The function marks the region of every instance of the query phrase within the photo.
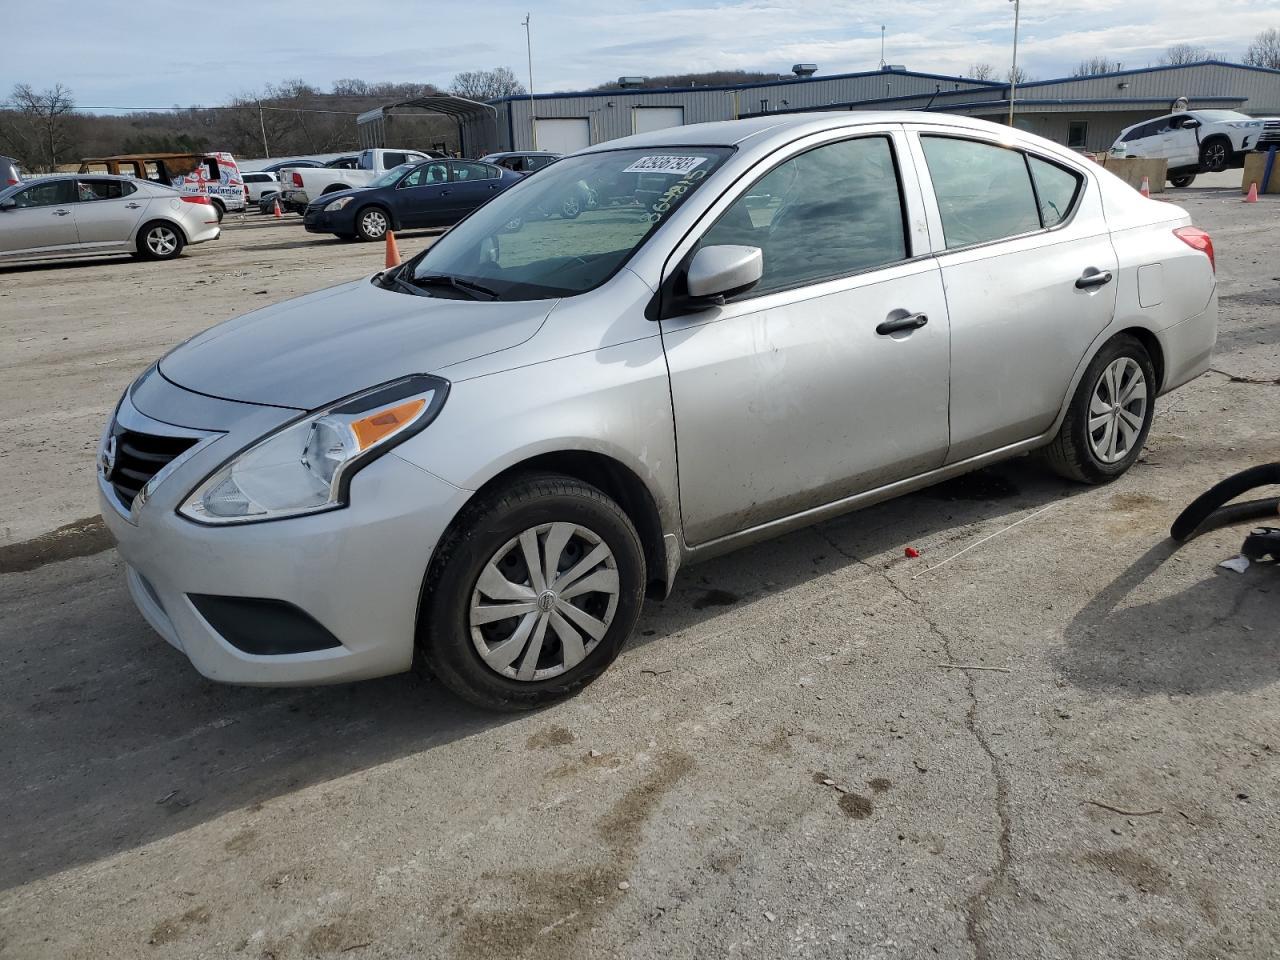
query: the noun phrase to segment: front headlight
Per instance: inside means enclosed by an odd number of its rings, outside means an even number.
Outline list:
[[[178,510],[184,517],[205,524],[243,523],[297,516],[345,506],[350,479],[360,468],[426,427],[438,413],[448,392],[449,382],[436,377],[416,375],[375,388],[310,414],[281,428],[240,453],[201,483]]]
[[[329,203],[323,208],[325,212],[335,212],[341,210],[351,202],[355,198],[348,196],[333,201]]]

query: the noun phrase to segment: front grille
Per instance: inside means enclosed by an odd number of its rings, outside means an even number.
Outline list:
[[[1264,123],[1263,131],[1259,137],[1256,145],[1258,149],[1263,149],[1272,146],[1280,146],[1280,120],[1269,120]]]
[[[115,444],[115,465],[107,479],[122,503],[127,507],[131,507],[135,498],[148,481],[173,460],[198,442],[195,438],[160,436],[127,430],[116,424],[113,429]]]

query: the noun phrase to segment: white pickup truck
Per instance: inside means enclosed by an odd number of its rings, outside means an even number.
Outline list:
[[[355,169],[299,167],[282,169],[277,173],[282,187],[282,199],[288,208],[299,212],[312,200],[326,193],[365,187],[388,170],[403,163],[423,161],[442,156],[434,151],[421,151],[377,148],[361,151]]]

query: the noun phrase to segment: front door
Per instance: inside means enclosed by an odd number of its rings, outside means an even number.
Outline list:
[[[0,255],[38,255],[75,249],[79,245],[74,212],[75,181],[68,177],[38,182],[18,192],[11,197],[15,205],[0,211]]]
[[[81,245],[87,247],[131,247],[134,230],[144,211],[145,203],[136,196],[136,187],[128,182],[103,178],[81,177],[76,180],[77,200],[75,207],[75,218]]]
[[[444,161],[435,161],[418,166],[400,181],[394,195],[397,220],[403,228],[417,228],[435,226],[452,223],[449,217],[449,198],[448,167]]]
[[[989,141],[941,133],[921,133],[918,142],[929,174],[925,184],[934,230],[951,321],[951,463],[1043,434],[1055,422],[1075,371],[1090,345],[1112,320],[1116,298],[1117,259],[1105,221],[1097,186],[1084,174],[1052,160]]]
[[[701,237],[698,245],[747,245],[762,248],[765,275],[754,288],[718,306],[661,321],[674,405],[681,507],[686,540],[700,544],[941,466],[948,446],[948,317],[940,272],[932,258],[911,258],[918,240],[906,231],[900,177],[902,135],[885,133],[803,147],[748,186]]]
[[[1199,141],[1197,135],[1198,122],[1187,113],[1173,116],[1169,131],[1163,135],[1165,146],[1165,153],[1170,168],[1187,167],[1199,165]],[[1189,127],[1183,125],[1188,121],[1192,121],[1194,125]]]

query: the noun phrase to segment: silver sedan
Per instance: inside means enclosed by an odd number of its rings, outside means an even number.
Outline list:
[[[220,234],[217,212],[206,197],[185,195],[169,187],[127,177],[108,175],[60,175],[25,181],[0,191],[0,260],[84,256],[129,253],[141,259],[164,260],[178,257],[186,245],[216,239]]]
[[[228,321],[168,353],[123,395],[98,448],[100,505],[127,565],[129,590],[146,619],[206,677],[254,685],[330,682],[390,674],[422,662],[457,693],[492,708],[527,709],[578,690],[608,667],[633,629],[644,595],[663,597],[683,565],[1033,450],[1057,473],[1088,485],[1114,480],[1138,459],[1159,397],[1207,370],[1218,324],[1212,240],[1176,205],[1148,200],[1103,169],[1042,138],[982,121],[926,114],[851,112],[698,124],[605,143],[560,160],[498,195],[405,265]],[[558,211],[585,183],[597,202],[571,220]]]

